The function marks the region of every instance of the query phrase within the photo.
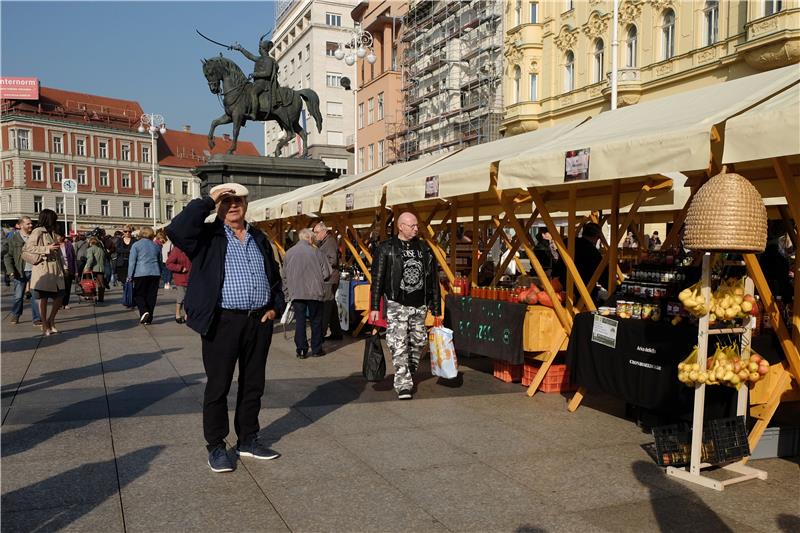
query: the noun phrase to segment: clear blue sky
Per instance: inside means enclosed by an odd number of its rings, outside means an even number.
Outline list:
[[[159,113],[165,117],[168,128],[180,129],[185,124],[191,125],[193,132],[206,134],[212,120],[223,113],[216,96],[210,93],[202,71],[201,60],[222,52],[239,63],[245,72],[252,72],[252,63],[236,52],[227,51],[204,40],[195,33],[195,28],[212,38],[224,43],[238,41],[249,50],[256,52],[259,36],[273,29],[275,4],[267,1],[234,2],[222,1],[190,2],[161,2],[151,1],[129,2],[46,2],[1,0],[0,5],[1,33],[0,73],[4,76],[36,76],[44,86],[139,101],[145,112]],[[241,130],[240,139],[251,141],[263,154],[263,126],[249,123]],[[231,125],[217,128],[218,134],[230,133]]]

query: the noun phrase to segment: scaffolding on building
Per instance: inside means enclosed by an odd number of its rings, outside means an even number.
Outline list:
[[[502,119],[503,2],[488,0],[412,0],[404,20],[402,39],[404,48],[401,58],[403,109],[402,125],[399,121],[387,122],[387,134],[397,161],[406,161],[427,155],[499,139]]]

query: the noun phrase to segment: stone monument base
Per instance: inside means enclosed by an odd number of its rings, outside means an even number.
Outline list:
[[[212,187],[227,182],[235,182],[246,186],[250,192],[249,201],[281,194],[303,186],[336,178],[338,174],[327,167],[320,159],[297,159],[257,156],[231,155],[214,155],[208,162],[196,168],[192,173],[201,180],[201,193],[206,196]]]

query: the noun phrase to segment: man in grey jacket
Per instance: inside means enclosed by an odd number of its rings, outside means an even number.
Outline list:
[[[306,314],[311,322],[311,356],[318,357],[325,355],[322,345],[323,341],[322,320],[323,299],[326,291],[325,282],[330,278],[331,272],[330,265],[324,256],[314,245],[314,235],[311,229],[305,228],[299,231],[299,241],[286,252],[283,268],[284,284],[287,288],[289,297],[291,299],[296,321],[295,337],[296,353],[298,358],[304,359],[310,354],[306,332]]]
[[[330,336],[324,340],[342,340],[343,334],[340,325],[335,296],[339,285],[340,275],[338,267],[339,261],[339,252],[336,239],[324,222],[320,221],[313,228],[318,248],[328,262],[331,269],[331,275],[326,284],[326,293],[323,298],[322,327],[323,334],[330,328]]]

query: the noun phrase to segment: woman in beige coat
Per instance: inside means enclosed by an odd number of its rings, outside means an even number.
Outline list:
[[[40,313],[42,320],[42,330],[45,335],[50,335],[58,332],[55,326],[55,317],[60,308],[65,284],[63,265],[59,243],[55,239],[54,233],[57,223],[57,215],[53,210],[43,209],[39,215],[38,227],[34,229],[23,248],[23,253],[32,254],[34,260],[30,261],[33,265],[31,281],[31,289],[35,291],[39,301]],[[47,312],[47,299],[53,300],[51,313],[49,318]]]

